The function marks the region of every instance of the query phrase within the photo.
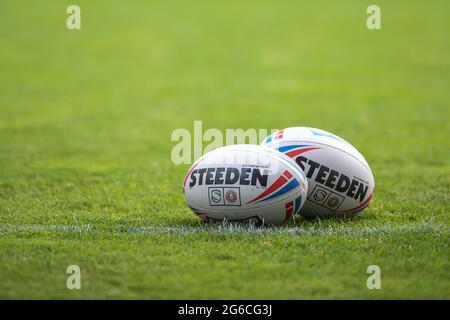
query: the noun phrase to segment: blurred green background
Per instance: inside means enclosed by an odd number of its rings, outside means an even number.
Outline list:
[[[448,1],[376,1],[381,8],[382,30],[366,29],[368,1],[81,1],[18,1],[2,2],[0,10],[0,298],[430,298],[450,298],[449,243],[450,117],[450,5]],[[170,160],[172,130],[179,128],[193,129],[193,120],[203,120],[203,128],[280,128],[292,126],[310,126],[325,129],[345,138],[362,152],[373,169],[376,185],[374,204],[356,219],[295,222],[276,235],[230,234],[205,231],[197,235],[170,233],[134,233],[125,231],[137,226],[196,226],[200,224],[184,203],[180,185],[188,165],[176,166]],[[388,272],[382,290],[374,292],[365,288],[366,266],[377,263]],[[83,290],[71,292],[65,288],[65,267],[75,263],[83,268]],[[66,29],[66,7],[72,3],[81,7],[81,30]],[[90,225],[96,233],[38,230],[41,225],[71,226]],[[319,233],[289,235],[289,228],[317,229]],[[336,234],[325,236],[328,228],[337,228]],[[349,228],[350,235],[338,228]]]

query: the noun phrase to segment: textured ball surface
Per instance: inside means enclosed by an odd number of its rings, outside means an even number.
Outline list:
[[[306,216],[357,215],[370,204],[374,188],[374,180],[372,172],[367,162],[358,150],[345,140],[333,134],[323,130],[305,127],[294,127],[280,130],[265,139],[261,144],[279,151],[293,159],[304,172],[308,180],[308,193],[306,202],[299,214]]]
[[[292,159],[275,150],[255,145],[233,145],[216,149],[208,153],[195,162],[188,171],[184,181],[183,190],[187,203],[194,213],[206,220],[249,221],[256,224],[278,225],[287,222],[304,204],[307,192],[307,183],[305,175]]]

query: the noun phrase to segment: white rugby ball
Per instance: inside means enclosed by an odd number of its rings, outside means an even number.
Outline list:
[[[308,181],[308,194],[305,204],[299,213],[305,216],[330,216],[357,215],[370,204],[374,188],[374,180],[372,172],[365,158],[349,143],[336,135],[320,129],[304,127],[294,127],[280,130],[267,137],[261,144],[279,151],[293,159],[306,174]]]
[[[204,155],[191,166],[185,178],[183,188],[186,202],[195,214],[208,221],[214,220],[245,221],[258,225],[278,225],[287,222],[304,204],[307,191],[307,183],[305,175],[299,168],[292,159],[275,150],[256,145],[230,145],[212,151]]]

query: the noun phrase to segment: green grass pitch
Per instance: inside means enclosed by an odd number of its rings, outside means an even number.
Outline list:
[[[448,201],[450,181],[450,6],[448,1],[376,1],[382,11],[382,30],[366,29],[366,8],[372,1],[76,1],[81,8],[81,30],[66,30],[66,8],[72,1],[3,1],[0,17],[0,298],[134,298],[151,299],[174,298],[235,298],[308,299],[450,298],[450,210]],[[177,128],[192,129],[194,120],[202,120],[204,128],[280,128],[292,126],[315,126],[343,136],[362,152],[373,169],[376,183],[374,199],[370,207],[356,218],[309,220],[300,219],[280,228],[255,229],[230,225],[209,226],[201,223],[185,204],[180,187],[188,165],[174,165],[170,160],[172,131]],[[66,267],[73,264],[81,267],[81,290],[66,289]],[[381,267],[381,290],[369,290],[366,286],[368,265]]]

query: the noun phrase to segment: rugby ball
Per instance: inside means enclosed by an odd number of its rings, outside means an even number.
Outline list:
[[[329,132],[315,128],[301,127],[294,127],[280,130],[269,136],[261,144],[281,152],[293,159],[306,175],[308,182],[308,194],[305,204],[299,213],[305,216],[330,216],[357,215],[370,204],[374,188],[374,180],[372,172],[367,162],[358,150],[345,140]]]
[[[231,145],[216,149],[204,155],[191,166],[184,179],[183,190],[187,204],[195,214],[207,221],[222,220],[248,222],[257,225],[278,225],[287,222],[304,204],[307,191],[307,183],[305,175],[292,159],[275,150],[257,145]]]

